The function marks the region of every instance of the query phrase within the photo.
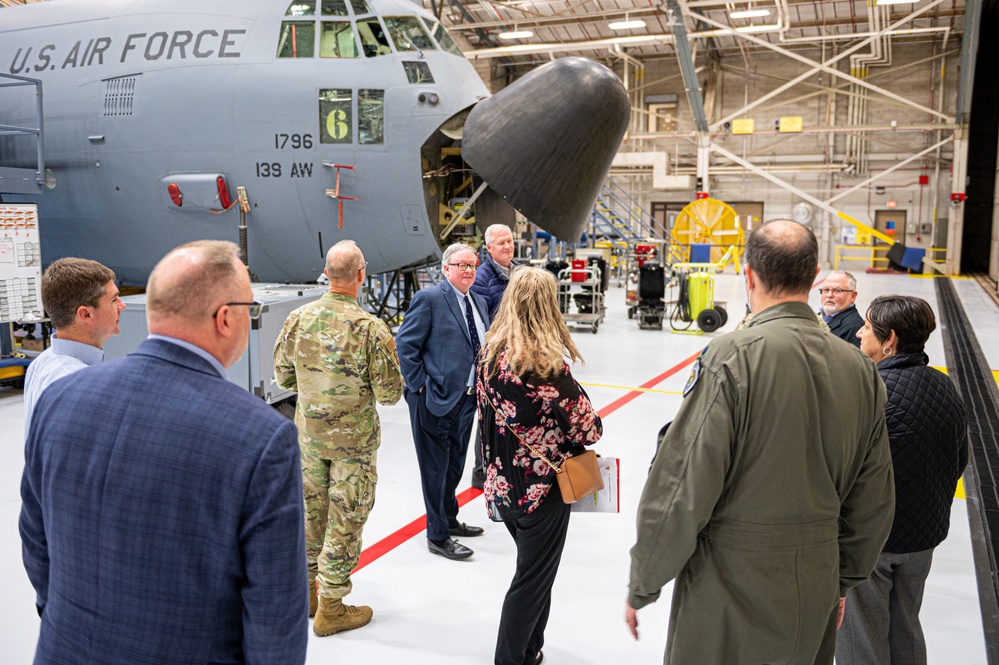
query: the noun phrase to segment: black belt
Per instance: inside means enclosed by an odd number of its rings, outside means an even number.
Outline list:
[[[466,392],[465,394],[469,396],[474,395],[476,390],[475,386],[470,386],[466,388]]]

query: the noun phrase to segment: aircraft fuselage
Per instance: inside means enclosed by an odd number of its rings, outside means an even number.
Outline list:
[[[249,264],[263,281],[311,281],[322,271],[325,250],[342,238],[354,239],[363,248],[371,273],[396,269],[440,254],[436,219],[432,219],[425,199],[421,147],[445,121],[489,94],[466,58],[428,41],[419,49],[415,37],[382,40],[392,45],[375,54],[363,40],[392,20],[411,27],[414,19],[432,34],[433,17],[406,0],[354,0],[341,16],[322,16],[318,1],[314,15],[287,16],[288,0],[193,1],[189,0],[60,0],[4,10],[0,14],[0,71],[42,80],[44,99],[44,155],[51,188],[30,196],[4,196],[5,201],[38,202],[44,264],[63,256],[84,256],[109,264],[126,283],[143,283],[154,264],[172,247],[199,238],[238,240],[238,205],[223,212],[224,197],[216,186],[220,176],[233,203],[238,187],[245,187],[249,202]],[[35,95],[0,90],[0,124],[30,125],[34,116]],[[0,138],[0,164],[32,166],[36,151],[28,138]],[[339,169],[339,194],[359,200],[343,199],[342,227],[335,193],[338,171],[331,163],[356,167]],[[313,25],[313,56],[307,56],[309,23]],[[344,34],[319,37],[343,26]]]

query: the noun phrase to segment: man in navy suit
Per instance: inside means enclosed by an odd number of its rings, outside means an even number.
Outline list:
[[[455,492],[463,471],[475,408],[475,363],[489,323],[488,309],[484,300],[469,290],[476,277],[477,259],[475,251],[469,245],[453,244],[444,251],[442,263],[446,281],[419,291],[414,295],[397,334],[396,340],[420,471],[427,516],[428,547],[431,552],[452,559],[466,559],[474,553],[471,549],[454,540],[452,536],[474,537],[483,534],[483,529],[457,522],[458,507]]]
[[[26,444],[20,524],[24,565],[36,592],[41,624],[35,664],[77,664],[304,663],[306,650],[308,603],[301,591],[307,583],[301,474],[296,430],[292,422],[228,380],[225,372],[246,350],[251,316],[259,315],[246,269],[237,258],[238,247],[229,242],[201,241],[174,249],[151,272],[147,293],[148,338],[128,357],[89,367],[53,383],[40,397]]]

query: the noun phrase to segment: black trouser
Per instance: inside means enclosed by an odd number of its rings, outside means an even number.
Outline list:
[[[484,479],[485,469],[482,457],[482,438],[481,431],[476,427],[476,433],[475,440],[473,444],[474,448],[474,456],[473,477],[478,476]]]
[[[475,412],[475,396],[463,394],[450,412],[442,416],[437,416],[430,411],[426,402],[426,390],[416,394],[407,389],[405,393],[409,409],[427,516],[427,539],[441,541],[450,538],[449,529],[457,526],[458,507],[455,492],[463,472],[469,442],[472,419]]]
[[[517,544],[517,565],[515,574],[503,604],[495,656],[495,665],[532,665],[544,642],[544,633],[548,620],[551,603],[551,591],[558,569],[566,537],[571,507],[563,502],[557,485],[553,485],[546,497],[533,512],[516,520],[504,522]]]

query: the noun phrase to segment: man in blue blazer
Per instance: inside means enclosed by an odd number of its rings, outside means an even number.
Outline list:
[[[474,537],[483,534],[483,529],[457,522],[458,508],[455,491],[463,472],[475,409],[475,363],[490,320],[486,302],[470,291],[478,263],[475,251],[469,245],[453,244],[444,251],[442,265],[446,281],[419,291],[414,295],[397,334],[396,340],[420,471],[427,516],[428,547],[431,552],[452,559],[466,559],[474,553],[471,549],[454,540],[452,536]]]
[[[246,269],[237,258],[238,247],[229,242],[201,241],[174,249],[153,269],[147,291],[148,338],[128,357],[89,367],[51,384],[39,399],[26,445],[20,524],[24,565],[37,594],[41,624],[35,664],[139,664],[244,663],[303,664],[308,629],[303,503],[297,434],[293,423],[227,379],[225,371],[246,351],[251,316],[259,315]]]

